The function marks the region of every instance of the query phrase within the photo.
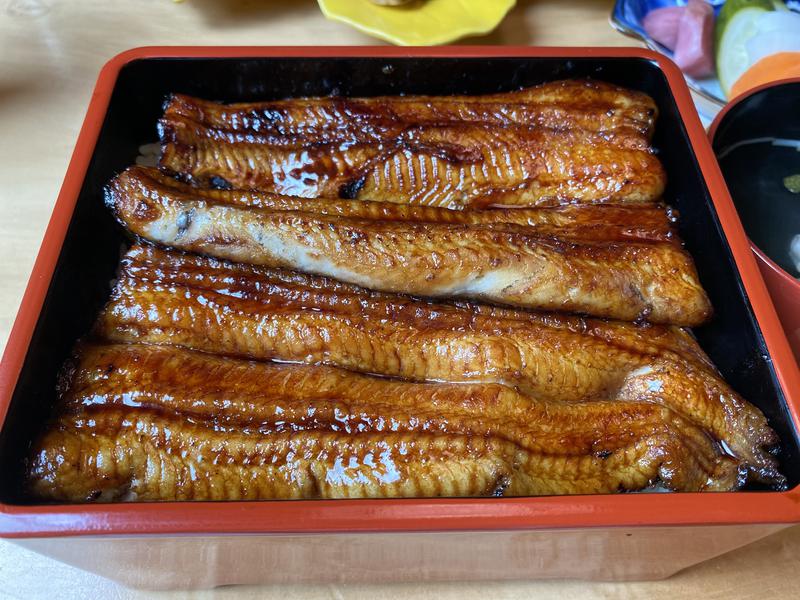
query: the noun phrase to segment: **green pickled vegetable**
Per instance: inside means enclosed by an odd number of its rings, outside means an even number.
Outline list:
[[[783,183],[787,190],[792,193],[800,194],[800,173],[788,176],[783,179]]]
[[[746,47],[746,41],[758,33],[757,22],[758,17],[769,11],[775,10],[775,6],[772,0],[728,0],[723,6],[715,24],[715,54],[718,78],[724,93],[728,95],[731,87],[750,65]]]

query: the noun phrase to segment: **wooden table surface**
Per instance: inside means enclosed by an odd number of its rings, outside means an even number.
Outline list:
[[[100,66],[110,57],[123,50],[142,45],[358,45],[379,43],[343,25],[324,20],[312,0],[187,0],[179,4],[166,0],[1,0],[0,9],[0,129],[3,133],[0,155],[0,279],[0,343],[4,346],[60,185]],[[752,545],[693,568],[662,582],[626,584],[592,584],[581,582],[482,583],[377,586],[313,586],[234,588],[198,593],[196,597],[217,596],[229,598],[486,598],[597,598],[620,597],[678,598],[685,597],[796,597],[800,586],[800,528],[792,528]],[[550,45],[627,45],[630,41],[612,30],[607,21],[611,2],[602,0],[522,1],[492,35],[468,40],[472,43]],[[107,581],[0,540],[0,598],[90,598],[179,597],[175,594],[144,594],[127,590]]]

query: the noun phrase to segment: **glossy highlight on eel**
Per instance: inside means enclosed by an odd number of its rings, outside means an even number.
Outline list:
[[[527,308],[584,313],[595,316],[692,326],[706,321],[712,310],[688,253],[675,240],[666,210],[657,208],[630,209],[605,206],[466,211],[345,201],[311,200],[306,206],[296,199],[234,191],[202,191],[176,182],[168,183],[156,171],[135,167],[115,178],[107,188],[106,201],[118,218],[132,232],[155,243],[232,260],[265,266],[291,268],[335,278],[377,290],[433,297],[461,297]]]
[[[651,144],[658,109],[649,96],[600,81],[572,80],[480,96],[329,97],[223,104],[176,94],[169,97],[158,125],[161,142],[160,169],[135,165],[113,177],[104,191],[106,205],[134,239],[121,260],[108,301],[61,371],[53,415],[31,446],[25,488],[35,502],[101,502],[500,496],[633,492],[659,486],[674,491],[734,491],[751,482],[781,490],[786,484],[774,452],[779,440],[762,413],[728,385],[688,329],[712,319],[712,309],[692,260],[677,234],[679,216],[664,203],[665,172]]]

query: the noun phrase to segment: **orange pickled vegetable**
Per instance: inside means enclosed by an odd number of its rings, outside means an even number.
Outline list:
[[[765,57],[755,63],[746,71],[739,78],[731,87],[729,97],[733,98],[751,89],[770,82],[795,77],[800,77],[800,52],[779,52]]]

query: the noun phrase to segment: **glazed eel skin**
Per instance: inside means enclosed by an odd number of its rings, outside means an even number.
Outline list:
[[[357,199],[458,208],[496,205],[523,206],[616,202],[640,204],[658,200],[665,187],[665,171],[649,146],[657,111],[654,100],[641,93],[594,81],[567,79],[513,92],[480,96],[406,96],[367,98],[303,98],[272,102],[225,105],[180,95],[170,97],[159,125],[162,148],[160,167],[202,186],[229,187],[296,196]]]
[[[548,207],[494,208],[479,210],[453,210],[445,208],[380,202],[366,202],[350,199],[304,198],[247,190],[228,190],[194,187],[169,176],[154,168],[136,165],[128,168],[110,182],[107,191],[108,203],[112,208],[117,203],[116,196],[146,197],[155,198],[163,196],[183,200],[199,200],[245,208],[256,208],[280,211],[300,211],[333,217],[354,218],[381,221],[491,226],[497,229],[534,233],[541,236],[555,236],[577,240],[618,241],[635,240],[681,243],[674,226],[679,216],[675,210],[667,206],[656,204],[633,207],[622,205],[567,205]]]
[[[28,486],[35,498],[63,502],[446,496],[506,496],[611,492],[642,489],[657,480],[675,491],[735,490],[740,482],[738,460],[724,454],[703,430],[666,407],[646,402],[601,401],[575,404],[545,403],[496,384],[411,383],[371,377],[328,367],[251,362],[163,346],[98,344],[80,347],[71,369],[65,372],[59,417],[33,447]]]
[[[351,201],[295,201],[267,195],[225,191],[203,191],[165,179],[154,171],[136,167],[115,178],[106,189],[106,202],[123,224],[134,233],[156,243],[231,260],[265,266],[291,268],[332,277],[373,289],[435,297],[462,297],[527,308],[575,312],[624,320],[646,319],[653,322],[692,326],[706,321],[712,308],[697,276],[692,259],[676,240],[665,209],[627,209],[619,207],[578,207],[461,212],[425,207],[394,207],[384,204],[366,209]]]
[[[411,123],[429,125],[449,122],[478,123],[500,126],[513,124],[553,128],[579,128],[600,133],[628,130],[649,139],[652,134],[658,109],[651,98],[645,94],[593,80],[563,80],[503,93],[467,96],[388,96],[367,98],[347,97],[317,97],[253,103],[221,104],[179,94],[172,95],[166,105],[164,115],[182,117],[212,128],[236,131],[289,135],[313,134],[317,139],[329,142],[350,140],[354,136],[371,136],[377,139],[396,134]]]
[[[459,208],[496,205],[523,206],[555,205],[569,202],[590,203],[619,202],[639,204],[658,200],[665,187],[665,173],[646,136],[629,128],[600,132],[564,125],[553,128],[512,123],[499,126],[493,123],[453,121],[408,124],[377,135],[358,127],[331,140],[310,130],[287,134],[224,129],[204,124],[171,110],[159,122],[161,168],[197,184],[223,186],[305,197],[345,198]]]
[[[100,315],[94,333],[99,338],[121,343],[169,344],[232,357],[333,366],[359,372],[422,382],[442,381],[508,385],[542,402],[572,403],[587,401],[647,402],[665,406],[695,424],[728,449],[738,464],[740,482],[749,478],[778,485],[783,481],[768,447],[778,441],[760,411],[737,395],[720,377],[690,337],[679,329],[618,323],[498,308],[430,303],[408,297],[370,292],[318,277],[230,263],[138,245],[126,255],[111,300]]]

